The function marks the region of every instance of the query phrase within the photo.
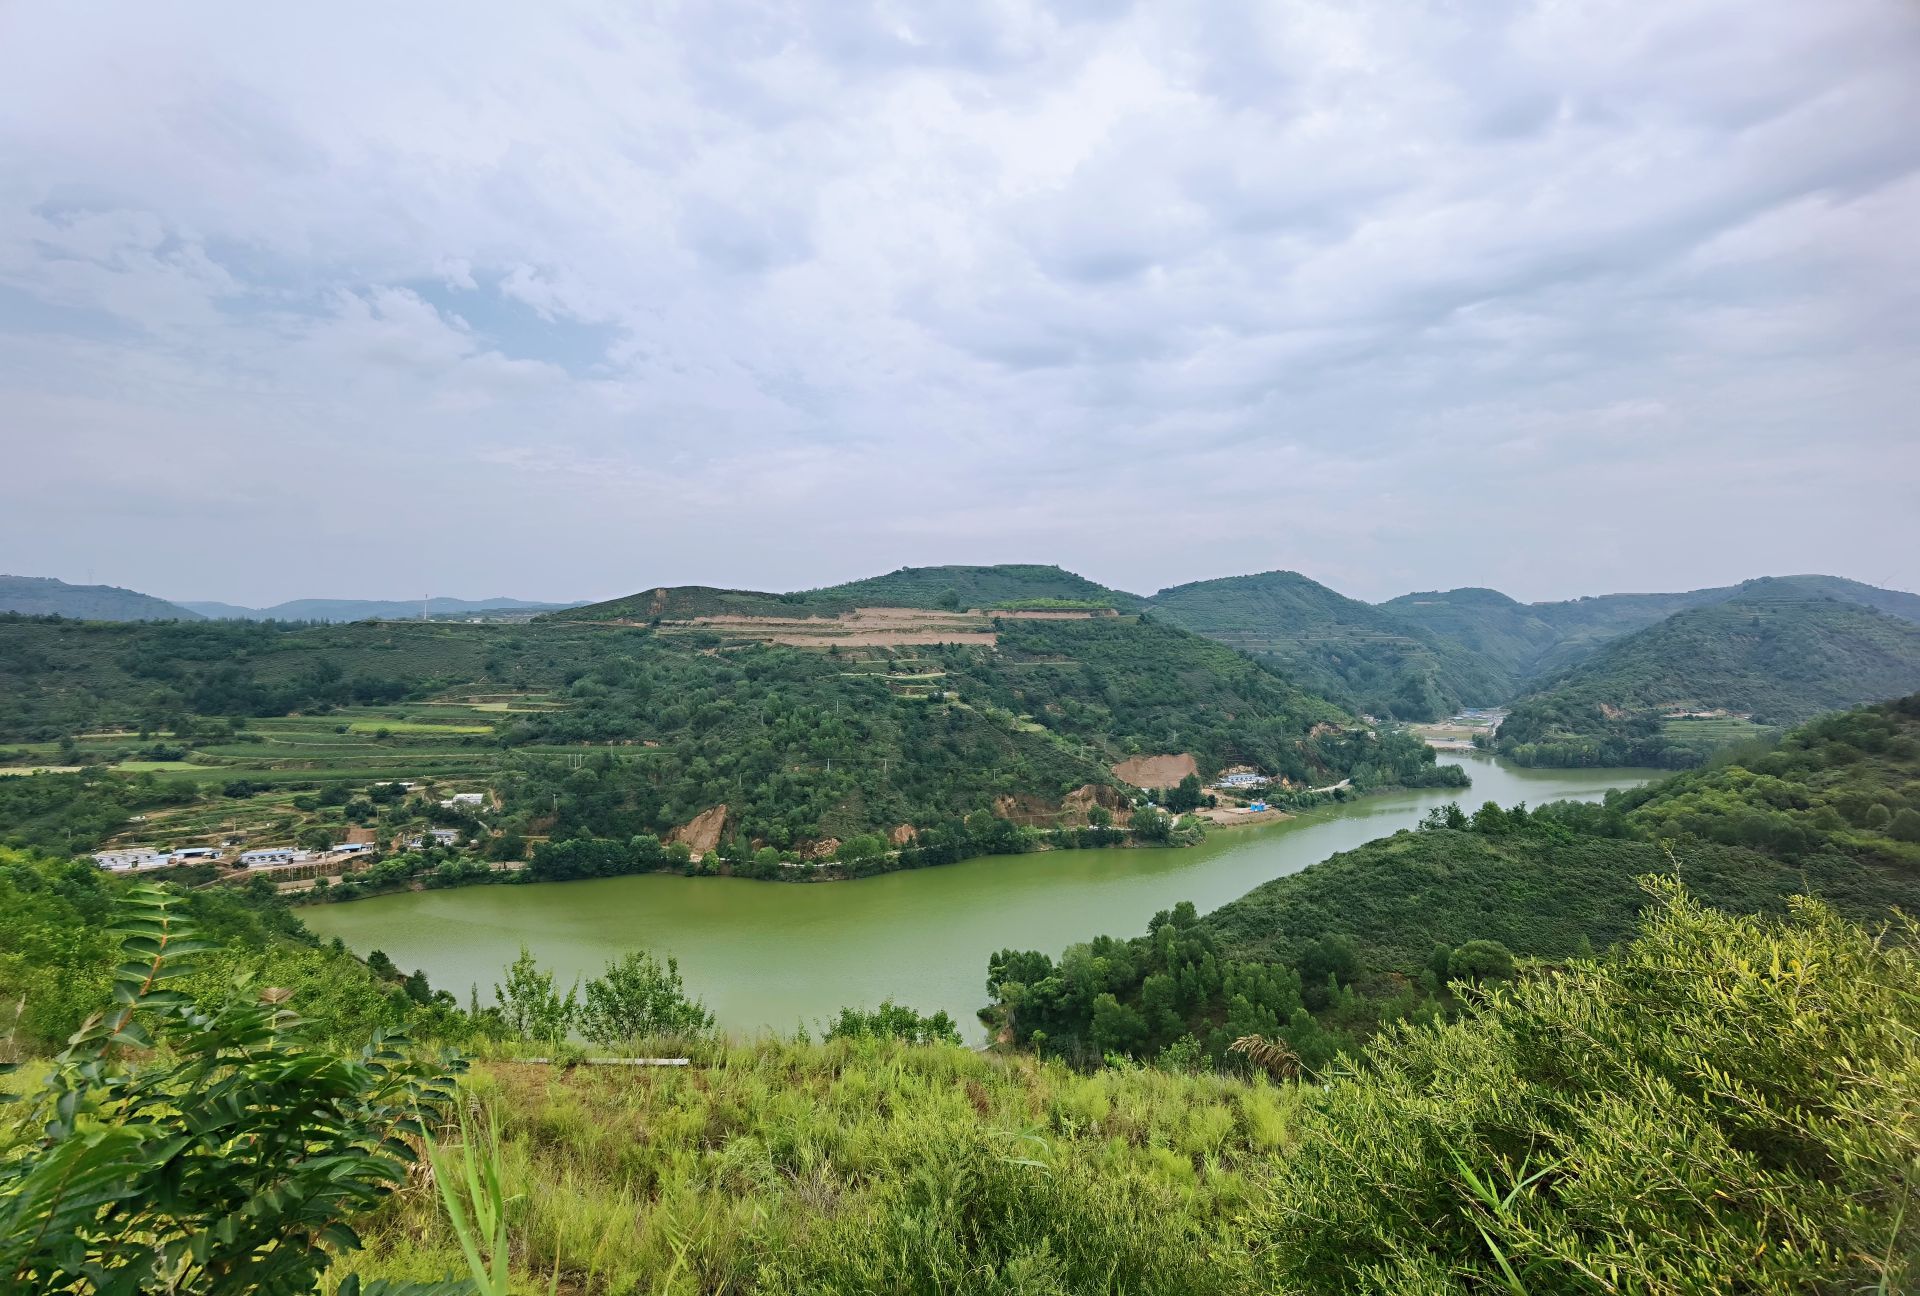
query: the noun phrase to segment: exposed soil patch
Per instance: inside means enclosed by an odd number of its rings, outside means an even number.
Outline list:
[[[1140,788],[1158,788],[1175,786],[1188,775],[1198,775],[1197,763],[1191,754],[1183,753],[1175,755],[1137,756],[1114,764],[1110,767],[1115,775],[1125,783]]]
[[[685,842],[696,856],[701,856],[716,849],[724,831],[728,807],[723,803],[697,816],[686,824],[671,831],[668,843]]]

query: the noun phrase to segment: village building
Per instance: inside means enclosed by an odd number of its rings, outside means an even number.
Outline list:
[[[159,851],[150,845],[138,845],[94,853],[92,857],[98,867],[112,872],[133,871],[170,866],[174,862],[171,854]]]
[[[296,862],[296,856],[300,854],[291,847],[276,847],[259,849],[243,852],[238,859],[244,867],[253,868],[268,867]]]

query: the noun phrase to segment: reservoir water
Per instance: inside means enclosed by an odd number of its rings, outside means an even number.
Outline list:
[[[1310,812],[1269,827],[1218,830],[1198,848],[1067,851],[992,857],[848,882],[793,884],[659,874],[599,880],[412,892],[302,909],[303,920],[322,937],[338,936],[359,954],[382,949],[405,971],[424,970],[432,984],[465,1002],[471,985],[485,1002],[524,942],[563,985],[601,973],[608,960],[636,947],[678,958],[688,989],[703,999],[730,1034],[812,1028],[846,1005],[873,1006],[886,997],[925,1011],[948,1010],[971,1040],[983,1036],[974,1014],[986,1001],[986,960],[999,948],[1031,948],[1053,953],[1099,934],[1139,935],[1155,912],[1190,899],[1205,913],[1263,883],[1419,821],[1430,808],[1456,800],[1465,806],[1598,798],[1608,788],[1637,786],[1662,772],[1642,769],[1527,770],[1478,753],[1442,753],[1441,762],[1467,766],[1474,786],[1374,796]]]

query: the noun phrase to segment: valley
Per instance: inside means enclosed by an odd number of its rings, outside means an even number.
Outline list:
[[[305,923],[321,936],[341,938],[361,956],[375,949],[463,997],[475,985],[484,997],[523,942],[564,981],[591,974],[618,951],[637,945],[678,957],[689,981],[731,1035],[743,1038],[827,1021],[842,1005],[876,1006],[885,998],[951,1014],[975,1043],[985,1039],[975,1014],[982,1002],[981,977],[988,956],[1007,944],[1058,951],[1097,932],[1139,932],[1155,912],[1185,900],[1211,910],[1267,880],[1306,869],[1333,854],[1416,825],[1431,809],[1464,797],[1507,805],[1600,796],[1608,789],[1638,786],[1655,772],[1636,770],[1527,771],[1483,755],[1442,757],[1473,777],[1471,793],[1443,790],[1384,794],[1310,810],[1280,824],[1219,835],[1196,847],[987,856],[944,867],[894,873],[831,887],[767,888],[733,879],[658,874],[561,883],[414,892],[299,910]]]

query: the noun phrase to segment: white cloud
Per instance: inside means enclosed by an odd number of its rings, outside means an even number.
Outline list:
[[[1134,589],[1238,570],[1294,565],[1361,596],[1472,582],[1536,597],[1814,569],[1920,586],[1914,403],[1920,392],[1920,137],[1920,16],[1899,0],[1758,8],[1726,0],[1152,6],[996,3],[252,9],[189,5],[114,13],[15,5],[0,20],[0,415],[12,483],[0,533],[8,567],[254,602],[317,592],[607,594],[669,580],[794,587],[917,561],[1057,560]],[[201,518],[284,516],[285,529],[173,525],[183,509]],[[344,501],[379,521],[357,531],[336,519]]]

